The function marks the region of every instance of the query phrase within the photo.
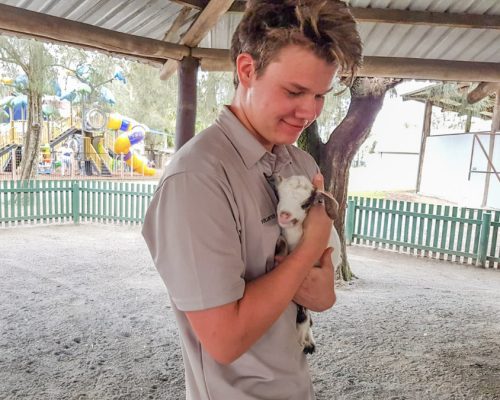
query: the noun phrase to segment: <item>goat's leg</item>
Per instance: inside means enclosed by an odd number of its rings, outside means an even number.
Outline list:
[[[299,343],[302,348],[305,354],[310,354],[314,353],[316,347],[311,328],[312,324],[312,320],[311,316],[310,311],[301,305],[297,305],[297,316],[296,323]]]

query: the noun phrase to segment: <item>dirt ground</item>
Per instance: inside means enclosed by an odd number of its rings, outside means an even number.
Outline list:
[[[174,321],[164,286],[154,268],[136,226],[93,225],[8,228],[0,231],[0,399],[184,399],[184,382],[180,350]],[[354,246],[349,251],[352,268],[360,279],[339,289],[337,305],[327,313],[315,314],[314,330],[319,349],[309,360],[318,400],[337,399],[500,399],[500,271],[426,260]]]

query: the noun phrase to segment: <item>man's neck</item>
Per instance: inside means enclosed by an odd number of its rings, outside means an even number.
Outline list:
[[[264,143],[261,136],[257,132],[252,125],[247,117],[243,107],[239,103],[235,98],[232,103],[226,107],[228,108],[245,127],[249,133],[257,139],[257,140],[267,151],[272,152],[274,145],[270,143]]]

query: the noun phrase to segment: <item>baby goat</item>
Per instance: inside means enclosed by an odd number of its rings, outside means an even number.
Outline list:
[[[333,219],[338,210],[338,204],[333,198],[315,189],[309,179],[304,176],[292,176],[288,178],[283,178],[278,175],[274,175],[274,183],[279,201],[277,206],[278,222],[282,231],[282,237],[278,242],[276,255],[285,255],[290,253],[298,244],[303,234],[303,222],[310,207],[319,202],[324,202],[327,213]],[[315,342],[311,331],[312,322],[310,311],[301,305],[297,304],[298,309],[296,322],[300,345],[303,347],[303,353],[310,354],[315,351]],[[340,239],[334,226],[332,226],[329,244],[333,249],[332,257],[332,261],[335,271],[341,262],[340,249]]]

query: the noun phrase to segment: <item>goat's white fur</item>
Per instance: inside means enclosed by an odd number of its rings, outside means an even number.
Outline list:
[[[315,190],[312,184],[308,178],[304,176],[292,176],[288,178],[283,178],[277,177],[275,184],[279,200],[277,208],[278,222],[282,230],[282,234],[287,244],[288,253],[292,251],[298,244],[303,234],[303,222],[306,217],[308,208],[302,206],[314,195]],[[299,308],[298,313],[305,312],[303,320],[299,322],[299,317],[297,320],[297,327],[299,342],[305,353],[312,353],[315,349],[315,342],[311,331],[312,320],[309,310]],[[335,271],[341,262],[340,247],[340,238],[333,224],[329,242],[329,246],[333,248],[332,261]]]

